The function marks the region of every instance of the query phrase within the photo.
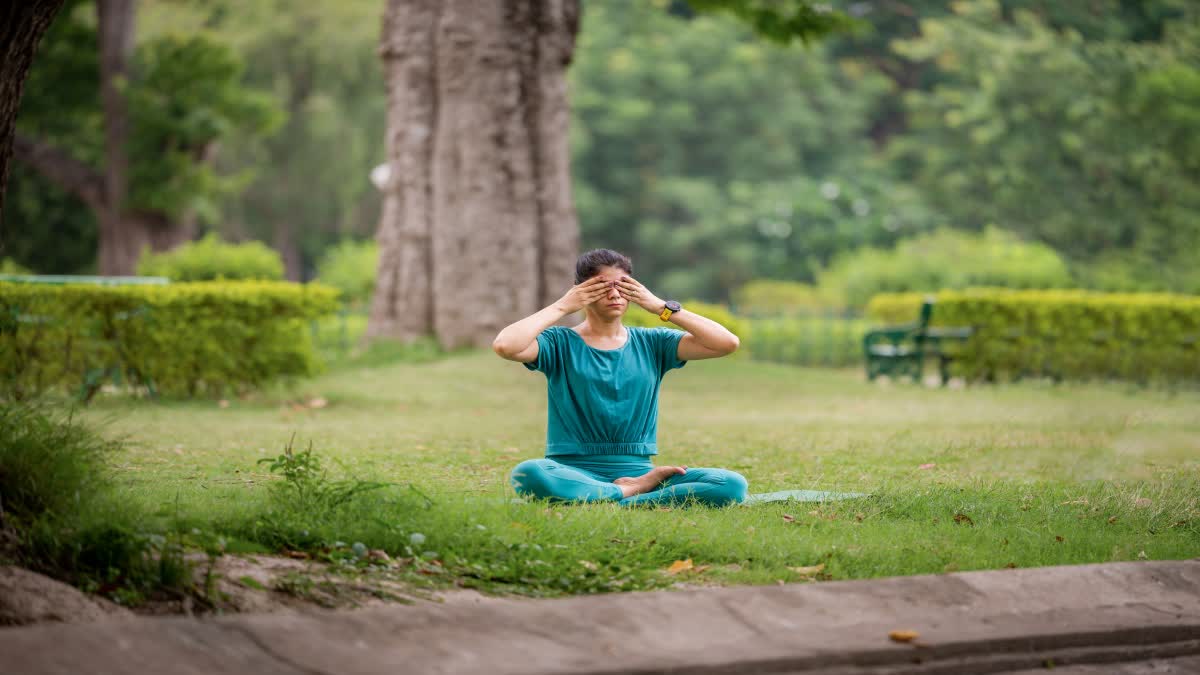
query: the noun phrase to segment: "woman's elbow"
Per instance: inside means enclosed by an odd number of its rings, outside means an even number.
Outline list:
[[[726,355],[736,352],[740,346],[740,339],[735,334],[730,334],[729,339],[727,342],[725,350]]]
[[[512,351],[509,345],[498,336],[492,341],[492,350],[499,356],[506,359],[511,357]]]

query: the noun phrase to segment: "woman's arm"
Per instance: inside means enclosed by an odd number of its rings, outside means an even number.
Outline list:
[[[680,340],[677,355],[680,360],[695,360],[725,356],[737,350],[740,344],[739,338],[717,322],[685,309],[671,314],[670,321],[688,333]],[[622,277],[618,284],[622,294],[629,301],[637,304],[654,314],[659,315],[666,303],[656,296],[634,279],[630,277]]]
[[[719,323],[693,312],[684,309],[672,314],[669,320],[689,333],[680,340],[676,356],[683,361],[722,357],[735,352],[740,346],[739,338]]]
[[[536,360],[538,355],[537,335],[567,315],[577,312],[584,306],[602,297],[607,291],[608,286],[601,277],[595,277],[573,287],[558,301],[543,309],[504,328],[493,341],[492,346],[494,352],[505,359],[526,363]]]

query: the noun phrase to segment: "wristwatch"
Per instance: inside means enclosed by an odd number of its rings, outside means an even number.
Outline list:
[[[682,307],[678,302],[671,300],[665,301],[665,306],[659,315],[659,317],[663,322],[668,321],[673,313],[681,311]]]

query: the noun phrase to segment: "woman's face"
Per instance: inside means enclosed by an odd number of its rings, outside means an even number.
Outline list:
[[[588,305],[589,309],[604,318],[618,318],[624,315],[627,308],[627,302],[621,295],[615,284],[621,277],[629,274],[620,268],[608,266],[602,266],[597,271],[597,275],[609,282],[609,289],[604,296]]]

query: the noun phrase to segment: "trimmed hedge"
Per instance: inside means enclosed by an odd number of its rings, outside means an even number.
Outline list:
[[[274,282],[237,281],[186,283],[157,286],[46,285],[0,282],[0,378],[3,395],[21,399],[48,390],[76,391],[87,381],[93,388],[103,378],[171,395],[215,395],[254,388],[278,377],[310,375],[318,370],[307,321],[337,309],[337,290],[321,286]]]
[[[969,379],[1014,379],[1025,376],[1077,379],[1124,379],[1142,382],[1200,380],[1200,297],[1166,294],[1111,294],[1083,291],[1010,291],[994,289],[973,289],[965,291],[944,291],[937,294],[931,322],[935,326],[974,326],[976,333],[962,348],[954,368]],[[869,317],[890,323],[904,323],[916,320],[924,293],[877,294],[866,307]]]
[[[747,321],[732,314],[726,306],[694,300],[680,302],[684,309],[689,310],[714,321],[722,325],[744,342],[749,335],[750,327]],[[623,318],[625,325],[651,328],[658,327],[679,328],[673,324],[661,320],[658,316],[646,311],[635,304],[631,304]]]
[[[861,363],[863,359],[862,339],[867,327],[867,321],[860,318],[848,318],[831,313],[826,315],[814,314],[805,317],[797,316],[747,319],[751,327],[751,338],[745,346],[753,359],[806,366],[844,367]]]

